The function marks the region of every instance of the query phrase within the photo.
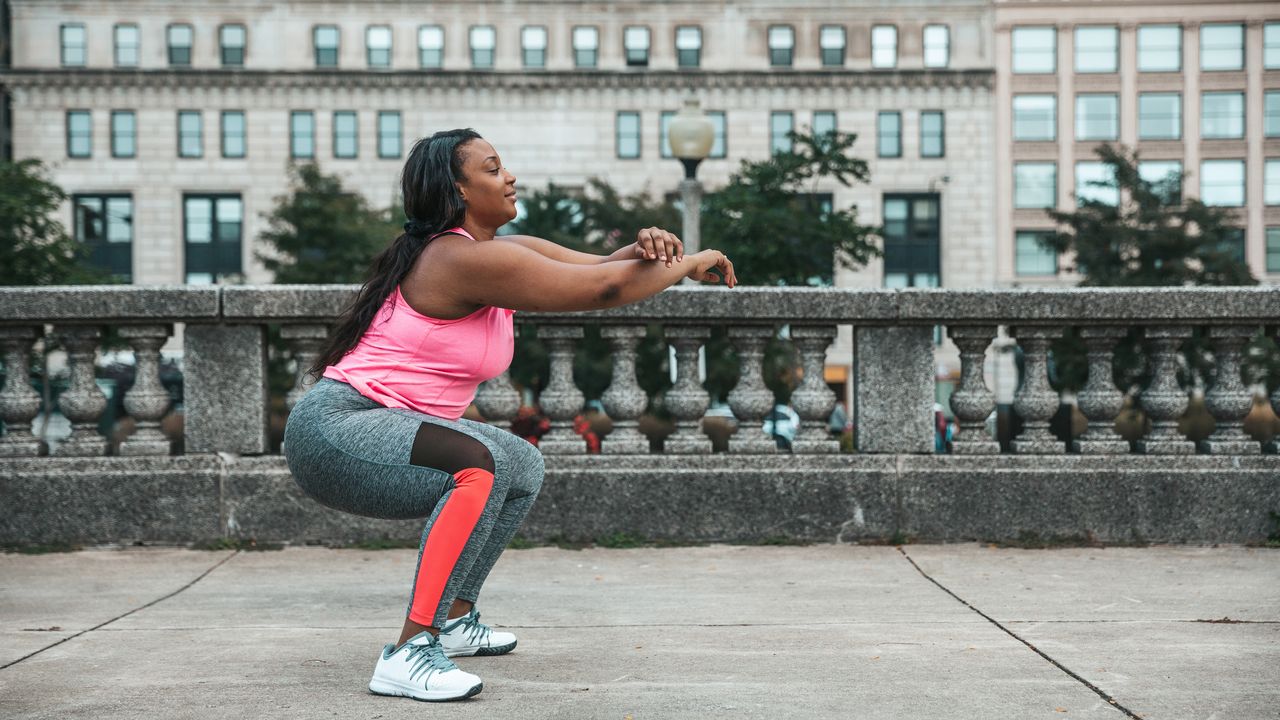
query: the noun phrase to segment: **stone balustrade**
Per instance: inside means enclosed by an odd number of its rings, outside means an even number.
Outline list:
[[[763,473],[777,480],[782,470],[862,478],[886,472],[896,480],[881,528],[901,528],[901,509],[912,472],[1028,476],[1074,469],[1082,473],[1135,472],[1153,479],[1191,470],[1213,476],[1225,466],[1211,459],[1223,455],[1271,503],[1280,467],[1276,441],[1265,448],[1241,429],[1253,401],[1241,378],[1242,348],[1260,329],[1280,341],[1280,288],[1021,289],[961,290],[936,289],[724,288],[680,286],[628,307],[584,313],[516,313],[520,333],[535,333],[549,351],[549,381],[538,400],[552,427],[540,442],[550,477],[625,476],[635,472]],[[211,456],[279,474],[284,462],[268,453],[267,328],[277,324],[302,369],[316,356],[332,322],[355,290],[347,285],[294,286],[0,288],[0,334],[6,378],[0,397],[6,432],[0,439],[0,478],[11,490],[24,473],[52,472],[60,457],[106,459],[115,473],[176,463],[158,424],[170,406],[159,380],[158,350],[181,324],[184,350],[185,454],[196,464]],[[712,444],[699,426],[711,399],[697,377],[698,350],[722,327],[738,358],[741,377],[726,398],[739,424],[719,465],[706,463]],[[111,459],[97,426],[107,401],[94,382],[93,362],[106,328],[115,328],[136,357],[136,380],[123,402],[138,427]],[[615,427],[594,457],[571,426],[586,400],[572,377],[572,358],[588,324],[598,326],[612,353],[612,382],[600,398]],[[802,421],[787,461],[759,427],[774,401],[762,378],[763,350],[785,324],[804,370],[791,399]],[[675,354],[676,380],[663,399],[676,427],[657,454],[636,427],[648,401],[636,378],[636,352],[649,323],[659,323]],[[73,431],[50,458],[30,429],[40,402],[20,368],[30,367],[37,341],[54,338],[67,353],[71,384],[57,400]],[[1088,349],[1088,382],[1077,397],[1089,430],[1068,445],[1048,431],[1060,401],[1047,376],[1048,348],[1068,328],[1077,328]],[[984,381],[983,362],[1001,326],[1020,347],[1026,362],[1014,405],[1024,427],[1005,454],[984,428],[996,400]],[[1135,328],[1141,332],[1154,380],[1136,399],[1152,421],[1150,431],[1131,445],[1111,429],[1124,400],[1112,377],[1113,350]],[[1179,346],[1201,327],[1213,345],[1216,372],[1205,398],[1217,430],[1197,445],[1180,434],[1176,423],[1188,406],[1189,390],[1177,378]],[[822,378],[825,359],[840,326],[852,326],[854,342],[853,409],[858,454],[840,454],[825,425],[837,399]],[[950,402],[960,428],[950,456],[934,457],[934,327],[941,326],[960,351],[961,376]],[[505,427],[519,410],[520,398],[505,375],[481,386],[475,404],[487,421]],[[300,371],[286,401],[291,408],[308,388]],[[231,533],[238,520],[224,516],[221,532]],[[1280,391],[1269,399],[1280,414]],[[1254,534],[1265,522],[1251,519]],[[896,459],[886,467],[876,457]]]

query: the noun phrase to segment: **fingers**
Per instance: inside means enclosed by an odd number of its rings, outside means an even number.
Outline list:
[[[684,249],[683,242],[674,234],[657,227],[652,227],[640,230],[637,236],[637,252],[644,259],[656,259],[665,263],[669,267],[675,262],[683,261]]]

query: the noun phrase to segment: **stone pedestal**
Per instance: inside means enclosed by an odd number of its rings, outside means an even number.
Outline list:
[[[899,326],[895,327],[855,327],[854,373],[855,377],[854,404],[858,452],[865,453],[934,454],[934,408],[935,396],[933,330],[932,326]]]
[[[636,350],[647,332],[644,325],[609,325],[601,328],[601,336],[611,344],[613,361],[611,382],[601,399],[607,413],[613,424],[613,430],[602,441],[601,449],[603,454],[648,454],[650,450],[649,439],[638,431],[638,421],[648,404],[648,397],[639,385],[636,375]]]
[[[752,453],[777,454],[777,442],[762,431],[764,418],[773,407],[774,395],[763,382],[762,367],[764,349],[777,332],[773,326],[731,326],[728,330],[728,335],[739,357],[740,369],[739,380],[729,394],[727,399],[737,421],[737,430],[729,439],[729,453]]]
[[[669,326],[664,331],[664,336],[675,347],[677,360],[677,379],[675,384],[666,394],[664,400],[665,406],[676,419],[676,431],[664,440],[663,447],[665,453],[684,454],[710,454],[712,450],[712,441],[701,432],[701,421],[710,403],[709,395],[702,387],[698,375],[698,355],[700,347],[710,335],[710,329],[702,326]]]

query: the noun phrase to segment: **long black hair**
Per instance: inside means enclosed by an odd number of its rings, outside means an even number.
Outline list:
[[[404,225],[404,232],[373,260],[365,282],[356,296],[339,317],[335,331],[309,371],[312,376],[319,377],[329,365],[335,364],[358,343],[386,299],[404,278],[433,235],[461,225],[465,218],[465,204],[455,183],[465,178],[462,172],[462,146],[481,136],[470,128],[442,131],[416,141],[408,156],[401,177],[403,208],[408,221]]]

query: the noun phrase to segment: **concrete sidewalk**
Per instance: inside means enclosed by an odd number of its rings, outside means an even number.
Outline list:
[[[1024,550],[965,545],[757,547],[717,546],[664,549],[509,550],[492,575],[479,605],[485,621],[516,631],[521,646],[508,657],[459,659],[459,666],[484,678],[485,691],[469,701],[436,705],[370,695],[366,687],[379,648],[397,637],[417,552],[295,548],[272,552],[197,551],[174,549],[93,550],[62,554],[0,557],[0,717],[47,718],[584,718],[1019,718],[1280,718],[1280,550],[1232,546]]]

